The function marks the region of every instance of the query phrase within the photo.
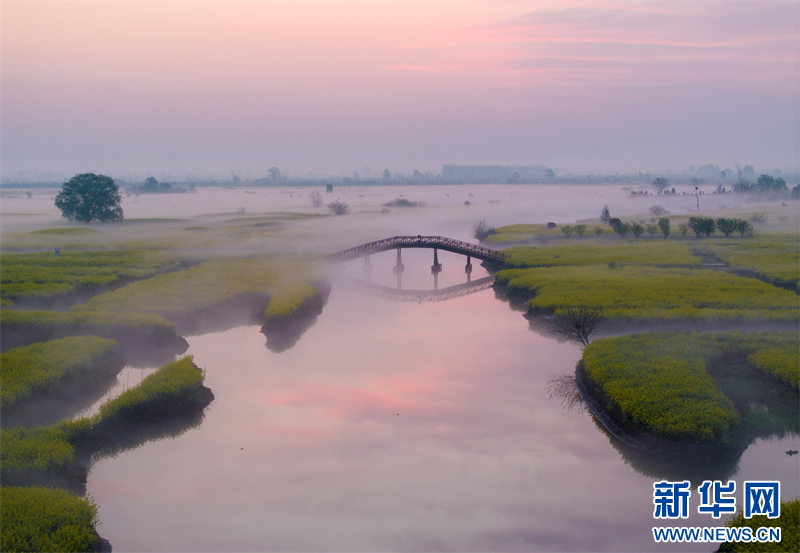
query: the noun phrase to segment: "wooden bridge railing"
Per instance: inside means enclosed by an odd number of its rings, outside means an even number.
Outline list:
[[[326,257],[330,261],[345,261],[388,250],[399,248],[436,248],[477,258],[486,261],[503,263],[509,254],[474,244],[441,236],[419,236],[397,236],[372,242],[337,252]]]

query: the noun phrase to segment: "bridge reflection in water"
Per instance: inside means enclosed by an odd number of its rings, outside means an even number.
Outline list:
[[[473,281],[441,289],[427,290],[405,290],[398,288],[394,288],[377,284],[345,275],[340,275],[333,279],[334,284],[371,296],[397,302],[434,302],[443,301],[467,295],[491,288],[494,282],[494,276],[489,276]]]

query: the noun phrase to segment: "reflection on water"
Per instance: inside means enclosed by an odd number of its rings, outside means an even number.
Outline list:
[[[257,325],[188,338],[196,364],[206,368],[206,383],[216,394],[201,426],[174,439],[152,442],[94,464],[87,488],[100,506],[101,532],[118,551],[343,550],[425,550],[664,551],[652,541],[652,483],[672,472],[648,465],[612,441],[583,409],[564,410],[558,397],[549,397],[548,381],[553,373],[570,373],[580,357],[580,347],[530,332],[527,321],[486,291],[438,303],[393,303],[334,286],[324,311],[295,346],[279,354],[266,348]],[[736,479],[780,479],[786,498],[798,493],[797,461],[783,455],[783,449],[799,449],[796,438],[753,445],[740,459]],[[709,516],[694,514],[681,525],[712,525]],[[458,285],[464,273],[449,275],[446,257],[443,279]],[[708,547],[675,544],[670,550],[708,551]],[[702,475],[716,479],[726,471],[714,466]],[[431,273],[415,275],[404,258],[410,279],[428,280]],[[381,277],[391,286],[391,271]]]
[[[370,296],[397,302],[433,302],[444,301],[460,297],[492,288],[495,278],[491,276],[467,283],[448,287],[443,289],[425,290],[406,290],[399,288],[393,288],[343,275],[336,279],[336,285]]]
[[[558,399],[563,407],[568,411],[575,409],[579,409],[586,410],[586,406],[581,395],[576,383],[574,371],[573,373],[554,375],[548,380],[546,389],[551,399]]]

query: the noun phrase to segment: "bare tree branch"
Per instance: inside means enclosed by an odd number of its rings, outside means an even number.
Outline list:
[[[589,336],[605,319],[603,308],[595,307],[582,307],[569,307],[558,309],[553,316],[545,321],[547,332],[553,335],[562,337],[569,340],[580,342],[584,347],[589,345]]]

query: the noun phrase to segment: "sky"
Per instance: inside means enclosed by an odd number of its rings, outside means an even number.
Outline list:
[[[797,170],[800,147],[800,2],[501,2],[380,2],[2,1],[2,176],[5,180],[46,170],[60,177],[82,172],[100,172],[116,176],[265,176],[272,165],[292,176],[349,174],[378,177],[383,171],[440,173],[442,164],[539,164],[572,173],[659,172],[712,163],[724,168],[751,163],[758,172]]]

